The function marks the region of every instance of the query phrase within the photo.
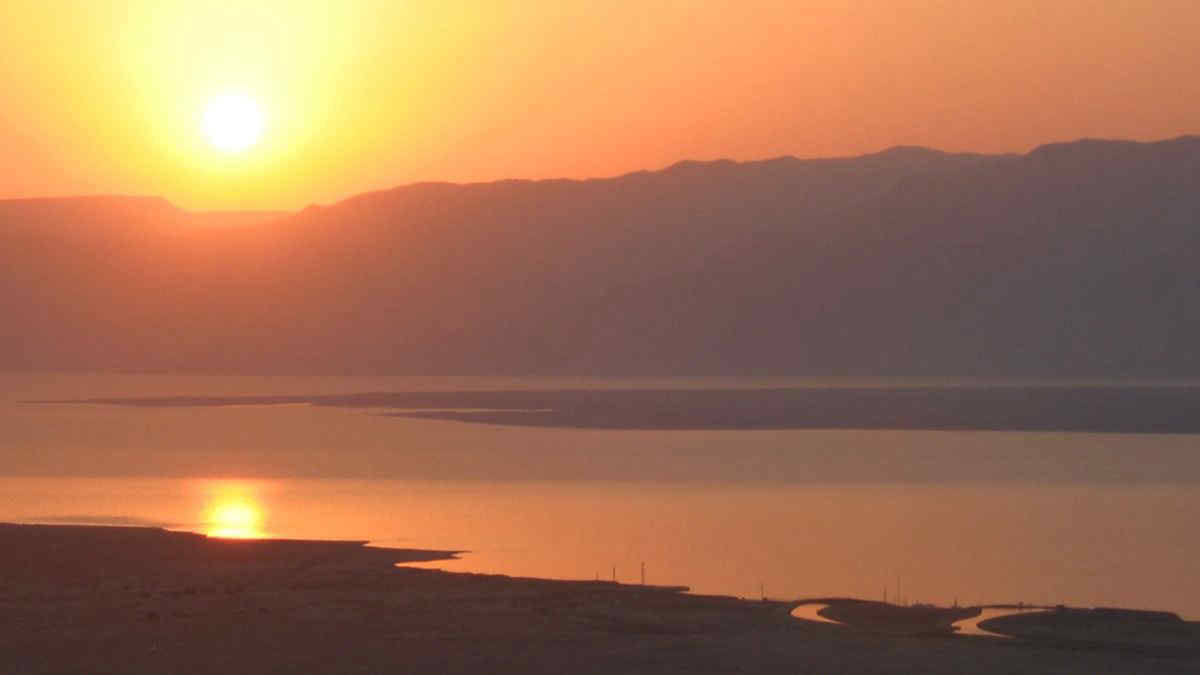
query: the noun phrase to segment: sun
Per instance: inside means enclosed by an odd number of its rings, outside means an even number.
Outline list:
[[[265,120],[263,113],[254,98],[244,94],[222,94],[209,101],[204,110],[203,122],[205,134],[212,145],[218,149],[230,153],[239,153],[255,145],[259,140],[263,132]]]

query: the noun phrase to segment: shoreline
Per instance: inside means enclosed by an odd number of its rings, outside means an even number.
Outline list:
[[[721,389],[522,389],[365,392],[331,394],[121,396],[82,398],[34,398],[18,401],[24,405],[97,405],[150,409],[298,405],[375,411],[378,416],[514,427],[605,430],[794,430],[804,429],[1065,432],[1123,434],[1189,435],[1200,433],[1200,420],[1190,413],[1200,404],[1200,384],[1077,386],[1065,384],[1020,385],[982,383],[976,386],[830,386]]]
[[[1087,672],[1116,667],[1123,672],[1183,672],[1200,666],[1200,642],[1125,645],[1037,640],[977,640],[925,633],[895,633],[812,623],[793,618],[789,612],[801,602],[763,601],[685,593],[681,587],[538,579],[455,572],[403,565],[452,559],[459,552],[380,548],[353,541],[215,539],[196,534],[141,527],[0,524],[0,661],[20,673],[84,673],[115,669],[127,673],[189,672],[206,673],[295,671],[321,673],[399,671],[519,673],[581,672],[610,673],[793,671],[799,666],[825,671],[894,673],[898,665],[930,673]],[[1193,631],[1197,624],[1159,621],[1169,631]]]

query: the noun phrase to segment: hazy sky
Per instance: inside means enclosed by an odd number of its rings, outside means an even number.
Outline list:
[[[158,194],[193,208],[293,208],[411,181],[596,176],[663,166],[683,158],[857,155],[900,143],[954,150],[1023,151],[1044,142],[1089,136],[1152,139],[1200,132],[1200,2],[1193,0],[491,0],[175,2],[164,0],[5,0],[0,7],[0,148],[0,197],[94,193]],[[211,146],[203,131],[204,106],[215,97],[233,92],[255,99],[266,121],[260,143],[235,155]]]

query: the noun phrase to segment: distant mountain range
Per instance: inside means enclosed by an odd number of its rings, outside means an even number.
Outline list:
[[[856,158],[694,162],[607,179],[413,184],[295,213],[189,213],[157,198],[101,197],[0,201],[0,369],[399,374],[768,374],[1200,376],[1200,137],[1152,143],[1089,140],[1044,146],[1024,155],[968,155],[902,147]]]

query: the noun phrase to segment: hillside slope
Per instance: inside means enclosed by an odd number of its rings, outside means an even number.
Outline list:
[[[999,375],[1200,375],[1200,359],[1190,347],[1200,339],[1200,312],[1191,301],[1200,285],[1200,138],[1146,144],[1092,140],[1045,146],[1023,156],[952,155],[913,147],[845,159],[684,162],[660,171],[585,181],[508,181],[472,185],[420,184],[372,193],[280,218],[202,225],[161,201],[91,205],[85,214],[0,204],[0,295],[9,327],[0,337],[0,367],[7,369],[83,369],[338,373],[491,373],[680,374],[719,373]]]

